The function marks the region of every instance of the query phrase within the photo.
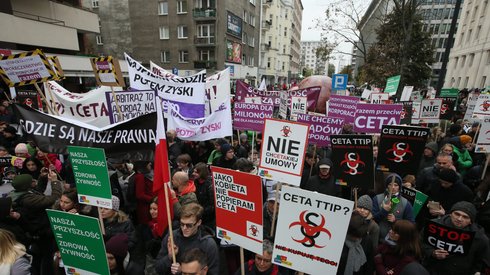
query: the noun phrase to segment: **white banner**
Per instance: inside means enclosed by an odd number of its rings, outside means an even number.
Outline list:
[[[481,120],[481,124],[480,129],[478,134],[478,138],[476,142],[475,153],[489,153],[490,151],[490,116],[486,116]]]
[[[275,264],[309,274],[336,274],[353,208],[355,202],[300,189],[283,185],[281,193],[281,200],[277,225],[277,230],[272,258]]]
[[[54,81],[44,82],[45,95],[49,103],[53,108],[58,110],[60,117],[68,118],[86,123],[98,127],[104,127],[111,124],[109,117],[108,106],[106,105],[105,92],[111,92],[111,88],[107,86],[103,86],[85,93],[72,93]],[[123,89],[119,87],[114,87],[114,91],[120,91]],[[52,90],[50,93],[48,89]]]
[[[190,141],[201,141],[224,137],[233,135],[230,101],[228,100],[221,104],[219,108],[215,112],[208,116],[203,118],[186,118],[181,115],[174,104],[170,104],[167,129],[174,129],[177,133],[177,137],[183,140]]]
[[[303,170],[304,159],[308,138],[309,128],[309,124],[270,119],[266,119],[264,127],[263,140],[259,169],[258,174],[264,178],[287,183],[299,187]]]
[[[130,86],[134,89],[143,90],[147,90],[151,89],[157,92],[159,96],[166,100],[174,102],[180,105],[180,112],[188,117],[196,118],[204,116],[205,108],[205,90],[206,74],[205,70],[195,75],[186,77],[164,78],[154,74],[128,55],[125,53],[125,58],[127,62],[130,81]]]
[[[221,103],[230,98],[230,75],[229,68],[226,69],[208,77],[207,77],[205,86],[206,92],[206,104],[205,115],[207,116],[211,113],[217,110]],[[168,78],[180,78],[180,76],[171,73],[171,72],[160,67],[151,61],[150,62],[150,70],[155,74],[161,77]]]
[[[477,118],[481,118],[484,116],[489,116],[490,114],[490,94],[480,94],[475,104],[472,115],[472,118],[479,117]]]
[[[400,100],[401,101],[410,101],[410,97],[414,88],[414,86],[404,86]]]

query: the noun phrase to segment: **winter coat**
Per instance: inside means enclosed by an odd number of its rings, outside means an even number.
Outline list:
[[[263,272],[260,272],[257,268],[255,264],[255,260],[251,259],[246,263],[245,270],[245,275],[281,275],[278,266],[273,264],[269,269]],[[241,273],[241,268],[240,268],[233,274],[236,275],[240,275]]]
[[[118,212],[117,216],[111,219],[103,219],[105,231],[106,232],[105,237],[108,240],[119,233],[123,233],[127,234],[128,238],[128,248],[130,253],[135,246],[137,241],[136,238],[136,234],[135,229],[132,223],[124,213]]]
[[[387,217],[390,212],[385,210],[382,206],[382,203],[386,194],[382,193],[383,194],[379,194],[373,198],[373,208],[372,212],[374,220],[378,223],[380,236],[380,239],[383,240],[386,235],[391,228],[392,223],[387,220]],[[411,203],[407,201],[404,197],[398,196],[398,198],[400,201],[392,213],[395,216],[396,220],[404,219],[412,222],[413,224],[415,221]]]
[[[135,187],[137,203],[137,218],[138,224],[147,224],[151,219],[149,215],[149,207],[152,200],[154,196],[152,188],[153,188],[153,181],[141,173],[137,173],[134,177],[135,177]]]
[[[315,175],[315,176],[310,177],[304,187],[305,190],[314,191],[327,195],[335,196],[337,197],[341,197],[341,190],[339,186],[340,185],[335,184],[335,179],[332,174],[326,179],[322,179],[319,175]]]
[[[473,192],[465,185],[459,182],[451,184],[453,185],[448,188],[442,187],[440,183],[431,186],[426,194],[427,194],[429,198],[428,201],[434,201],[439,202],[446,212],[448,213],[453,205],[457,202],[461,201],[465,201],[472,202],[474,197]]]
[[[468,169],[472,167],[473,163],[473,161],[467,149],[463,147],[458,136],[450,139],[449,143],[452,145],[454,154],[458,155],[457,162],[458,163],[454,163],[454,164],[463,177],[466,173]]]
[[[176,256],[177,262],[181,262],[184,252],[194,248],[199,248],[204,251],[207,256],[208,275],[219,275],[219,254],[217,245],[213,237],[211,230],[201,225],[196,234],[189,237],[184,237],[180,228],[173,231],[174,243],[178,248],[178,252]],[[167,248],[167,244],[169,239],[168,233],[163,239],[159,253],[156,259],[155,268],[158,274],[167,275],[171,274],[170,268],[172,264],[172,259],[169,255],[169,252]]]
[[[32,257],[26,253],[25,247],[19,244],[14,247],[17,257],[14,263],[10,264],[4,263],[0,263],[0,274],[10,275],[31,275],[31,265]]]
[[[423,252],[425,256],[425,261],[424,266],[433,274],[456,275],[461,275],[474,274],[478,271],[481,271],[483,267],[483,261],[490,258],[490,253],[489,240],[481,227],[477,224],[473,223],[462,229],[464,230],[476,232],[470,250],[464,255],[450,255],[445,258],[440,260],[433,257],[433,252],[435,248],[424,242],[422,245]],[[446,216],[432,220],[438,223],[454,228],[449,215],[444,215]]]
[[[386,243],[382,243],[378,248],[377,254],[374,259],[376,268],[376,275],[386,275],[388,270],[393,270],[393,275],[397,275],[400,274],[404,267],[410,263],[416,261],[415,257],[411,255],[404,255],[401,257],[395,253],[395,246],[390,245]]]
[[[180,218],[181,208],[185,205],[193,202],[198,203],[198,201],[195,193],[196,189],[196,188],[193,181],[189,180],[187,184],[188,184],[186,188],[177,196],[178,200],[178,201],[173,204],[174,215],[174,219],[178,219]]]
[[[202,218],[203,224],[209,227],[214,229],[216,221],[215,213],[214,190],[211,177],[209,177],[205,180],[198,179],[194,180],[194,184],[196,188],[195,194],[199,203],[204,209]]]

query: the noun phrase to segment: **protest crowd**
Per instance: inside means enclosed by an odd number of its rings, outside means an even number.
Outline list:
[[[305,141],[305,152],[289,163],[277,155],[265,158],[270,162],[300,170],[297,185],[266,177],[260,164],[265,161],[263,151],[276,147],[277,151],[293,151],[302,146],[285,148],[279,141],[271,143],[271,134],[251,129],[234,129],[230,135],[217,138],[197,135],[194,140],[188,140],[169,120],[164,137],[168,162],[169,180],[167,196],[157,194],[154,184],[163,167],[155,167],[158,150],[154,152],[155,160],[133,154],[129,158],[109,152],[106,159],[111,193],[110,208],[98,207],[84,203],[79,197],[76,177],[79,172],[70,161],[71,155],[48,150],[45,143],[41,149],[32,131],[26,132],[26,118],[18,110],[17,103],[4,99],[0,105],[0,157],[1,161],[0,210],[0,274],[66,274],[63,248],[59,247],[46,209],[99,219],[103,228],[103,240],[110,274],[272,274],[295,274],[299,271],[273,257],[278,249],[309,257],[304,265],[315,260],[334,267],[336,271],[317,270],[311,274],[490,274],[490,177],[487,154],[478,151],[477,137],[485,134],[487,120],[466,118],[469,96],[479,91],[457,91],[457,102],[449,118],[432,123],[420,119],[415,126],[399,126],[403,122],[389,123],[389,118],[374,132],[359,131],[353,120],[330,121],[329,127],[340,129],[329,137],[329,145]],[[226,168],[260,178],[262,223],[260,251],[241,251],[240,247],[223,237],[219,225],[223,217],[217,215],[218,209],[255,208],[245,200],[231,199],[221,201],[216,180],[225,181]],[[354,206],[346,209],[345,230],[341,233],[343,246],[321,246],[318,236],[326,232],[333,237],[338,231],[323,229],[309,212],[299,223],[291,223],[290,228],[301,225],[304,251],[276,245],[285,227],[280,225],[282,216],[288,215],[280,205],[301,199],[309,205],[310,194],[332,198],[330,202],[347,201]],[[311,254],[310,247],[336,252],[340,259]],[[357,159],[341,150],[351,142],[357,143]],[[281,138],[297,132],[292,124],[281,129]],[[351,178],[342,177],[347,184],[339,183],[339,171],[346,167]],[[413,146],[390,146],[405,135],[406,143],[415,142]],[[234,193],[247,192],[232,184],[222,184]],[[171,212],[170,223],[162,221],[162,210]],[[390,152],[397,162],[390,167]],[[241,100],[235,96],[235,113]],[[367,103],[358,105],[359,110],[368,107]],[[125,147],[118,147],[119,153],[124,153]],[[301,189],[297,195],[291,195],[295,189]],[[297,114],[298,123],[303,115]],[[327,227],[333,223],[327,219]]]

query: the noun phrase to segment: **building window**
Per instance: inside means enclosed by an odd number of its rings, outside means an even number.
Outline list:
[[[187,13],[187,1],[183,0],[181,1],[177,1],[177,14],[183,14]]]
[[[179,25],[181,26],[178,26],[178,38],[181,39],[186,39],[188,36],[188,31],[187,26],[183,25]]]
[[[167,15],[168,13],[168,2],[166,1],[162,1],[158,3],[158,15]]]
[[[242,35],[242,43],[245,44],[246,44],[248,40],[248,36],[246,32],[243,32]]]
[[[161,62],[164,63],[170,63],[171,59],[170,56],[170,52],[168,51],[162,51],[161,54]]]
[[[285,27],[284,30],[284,36],[287,36],[287,27]]]
[[[184,50],[180,50],[182,51],[179,51],[179,63],[187,63],[189,62],[188,51]]]
[[[475,40],[478,40],[481,30],[481,26],[482,27],[480,24],[477,28],[477,30],[475,34]]]
[[[249,17],[248,19],[248,13],[245,9],[243,12],[243,20],[245,23],[249,23],[248,22]]]
[[[487,52],[487,57],[486,64],[489,65],[490,63],[490,50],[485,51]]]
[[[244,53],[242,56],[242,65],[246,65],[246,56]]]
[[[250,13],[249,24],[254,27],[256,26],[255,20],[255,16],[254,15]]]
[[[460,42],[459,40],[459,45],[461,45],[464,38],[464,34],[466,33],[462,32],[461,35]]]
[[[210,59],[210,51],[208,50],[203,50],[199,51],[199,60],[205,61],[209,61]]]
[[[256,0],[249,0],[250,3],[255,6],[256,4]]]
[[[487,77],[486,76],[482,76],[482,79],[480,84],[479,87],[485,87],[486,79]]]
[[[255,38],[256,37],[253,36],[249,37],[248,45],[251,47],[254,47],[255,45]]]
[[[214,37],[214,25],[212,24],[200,24],[202,25],[197,25],[197,37],[200,38],[205,38]]]
[[[458,77],[457,84],[456,82],[456,87],[459,87],[460,85],[461,77]]]
[[[271,59],[272,58],[268,57],[267,64],[267,68],[270,69],[271,67]]]
[[[466,77],[464,83],[463,87],[466,87],[464,88],[468,87],[469,77]]]
[[[462,59],[461,64],[461,68],[464,68],[466,60],[466,56],[463,56]]]
[[[249,59],[249,64],[250,66],[254,66],[254,56],[251,56]]]
[[[469,58],[469,62],[468,66],[471,67],[473,64],[474,59],[475,55],[476,54],[470,54]]]
[[[100,35],[96,35],[96,44],[99,45],[103,45],[103,43],[102,36]]]
[[[92,8],[98,8],[99,6],[99,1],[97,0],[93,0],[91,1],[92,5]]]
[[[459,57],[456,57],[454,63],[454,69],[456,69],[459,59]]]
[[[168,39],[169,39],[169,27],[165,26],[163,26],[159,28],[159,36],[161,40]]]
[[[472,30],[470,29],[468,33],[468,35],[466,39],[466,42],[470,41],[471,36],[472,34]]]

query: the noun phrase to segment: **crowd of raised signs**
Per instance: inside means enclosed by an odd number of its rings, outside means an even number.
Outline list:
[[[309,148],[306,154],[300,188],[355,201],[356,206],[351,218],[344,246],[338,266],[337,274],[490,274],[490,172],[487,168],[486,154],[473,152],[481,123],[462,120],[467,92],[463,91],[458,95],[460,104],[453,120],[441,125],[428,125],[430,132],[419,167],[413,174],[401,175],[376,171],[374,189],[365,190],[336,185],[330,148]],[[153,170],[151,161],[138,161],[109,158],[107,161],[112,189],[112,208],[99,210],[104,224],[106,250],[111,274],[240,274],[239,248],[216,238],[215,197],[210,169],[211,165],[254,174],[259,163],[262,134],[244,130],[232,137],[196,142],[180,141],[173,130],[166,133],[172,178],[171,202],[174,212],[174,235],[177,264],[172,263],[172,252],[167,233],[159,234],[157,216],[159,202],[153,192]],[[33,140],[26,139],[8,101],[4,99],[0,105],[0,154],[1,176],[0,195],[0,274],[65,274],[62,258],[54,240],[45,209],[53,209],[96,217],[100,217],[95,207],[79,204],[73,172],[66,156],[40,151]],[[270,237],[273,224],[274,207],[279,206],[279,197],[275,194],[276,182],[263,180],[264,253],[260,254],[245,253],[245,274],[294,274],[295,271],[274,265],[272,259],[274,237]],[[415,216],[412,203],[401,195],[403,189],[421,192],[429,197]],[[353,134],[351,125],[344,125],[342,134]],[[190,272],[188,263],[198,262],[198,268]],[[379,154],[376,143],[374,149],[374,162]]]

